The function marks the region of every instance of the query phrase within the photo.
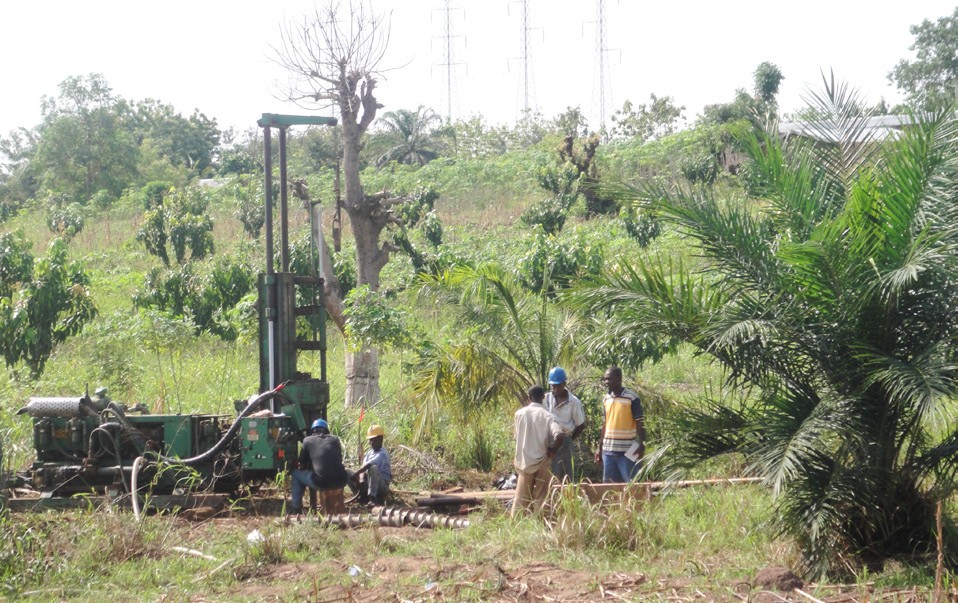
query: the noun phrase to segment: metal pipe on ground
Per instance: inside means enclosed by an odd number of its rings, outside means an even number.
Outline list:
[[[375,507],[370,514],[364,514],[352,512],[324,516],[321,521],[326,524],[344,528],[356,528],[368,523],[374,524],[385,527],[397,527],[410,526],[418,528],[437,528],[460,529],[468,527],[470,523],[468,519],[441,515],[432,512],[403,507]]]

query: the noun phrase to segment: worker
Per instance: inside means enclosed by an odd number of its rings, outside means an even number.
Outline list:
[[[622,386],[622,369],[614,365],[605,372],[603,380],[608,392],[603,399],[604,422],[600,432],[599,445],[595,455],[595,461],[603,467],[603,482],[614,483],[633,481],[637,476],[645,450],[645,435],[643,409],[639,396],[633,391]]]
[[[545,394],[544,406],[556,419],[566,436],[551,462],[551,470],[555,477],[560,480],[573,477],[573,460],[574,442],[585,428],[586,420],[581,401],[566,388],[567,377],[566,372],[563,368],[557,366],[552,369],[548,376],[548,384],[552,390]]]
[[[292,485],[290,514],[301,515],[303,496],[306,488],[315,488],[320,491],[341,490],[347,485],[348,476],[343,461],[343,453],[340,441],[336,436],[330,434],[327,421],[317,418],[312,424],[308,436],[303,440],[297,466],[292,472]]]
[[[367,438],[371,449],[364,455],[363,464],[356,472],[351,475],[351,488],[358,491],[360,502],[368,502],[379,505],[384,504],[385,498],[388,493],[392,478],[390,459],[388,452],[383,445],[385,432],[382,426],[374,424],[367,431]]]
[[[515,413],[515,421],[514,425],[516,441],[514,464],[517,472],[517,483],[511,511],[512,517],[516,517],[519,513],[536,511],[541,507],[552,479],[550,460],[566,437],[557,421],[542,405],[546,393],[543,387],[537,385],[529,388],[527,403]]]

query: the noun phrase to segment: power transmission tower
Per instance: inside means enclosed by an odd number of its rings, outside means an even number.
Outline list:
[[[606,55],[609,51],[607,44],[605,7],[605,0],[597,0],[596,41],[597,58],[598,98],[599,127],[601,132],[606,132],[606,113],[607,103],[611,96],[611,81],[606,69]]]
[[[454,67],[463,63],[454,61],[454,47],[453,40],[462,36],[454,35],[452,21],[452,11],[461,9],[456,8],[451,5],[451,0],[445,0],[445,5],[443,9],[438,9],[444,11],[443,20],[444,34],[438,37],[443,41],[444,62],[438,65],[445,68],[446,100],[446,117],[448,122],[451,122],[454,91],[455,84],[454,75]]]
[[[522,62],[522,76],[521,89],[523,113],[527,114],[532,110],[535,103],[534,96],[535,94],[531,52],[530,33],[534,28],[530,26],[530,11],[529,6],[530,0],[517,0],[521,7],[521,34],[520,41],[521,55],[519,58]]]
[[[524,103],[523,106],[524,111],[528,112],[530,108],[529,99],[529,64],[530,60],[529,55],[529,11],[528,0],[522,0],[522,46]]]

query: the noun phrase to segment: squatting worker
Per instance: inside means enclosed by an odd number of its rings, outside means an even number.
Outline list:
[[[385,431],[382,426],[374,424],[370,426],[367,432],[367,438],[371,449],[365,454],[362,466],[351,476],[357,484],[361,502],[367,501],[377,504],[383,504],[388,493],[392,478],[390,458],[388,451],[383,446]]]
[[[297,468],[292,471],[291,514],[301,514],[303,496],[306,488],[315,488],[322,491],[340,489],[346,487],[348,476],[343,461],[342,447],[339,438],[330,434],[328,423],[322,419],[317,419],[312,424],[309,435],[303,440]]]
[[[626,482],[634,480],[638,473],[645,450],[645,436],[643,410],[639,396],[633,391],[622,386],[622,370],[614,365],[605,372],[603,379],[608,392],[603,400],[604,422],[600,434],[599,447],[595,455],[595,461],[603,466],[603,482]],[[632,447],[637,444],[636,460],[631,459],[626,454]]]
[[[551,471],[561,481],[567,477],[573,478],[573,459],[574,441],[585,428],[586,420],[581,401],[566,388],[567,376],[566,371],[560,367],[555,367],[549,372],[548,381],[551,391],[545,394],[544,406],[556,419],[566,436],[551,462]]]
[[[544,388],[537,385],[528,389],[528,402],[515,413],[515,425],[516,449],[514,463],[517,473],[517,483],[511,513],[513,517],[522,512],[532,512],[541,507],[551,482],[550,459],[566,437],[553,415],[542,406],[545,393]]]

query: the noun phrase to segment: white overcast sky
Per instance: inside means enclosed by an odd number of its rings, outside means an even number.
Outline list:
[[[0,136],[17,127],[31,127],[39,123],[41,97],[57,95],[57,84],[69,76],[102,73],[117,95],[134,100],[156,98],[188,114],[196,107],[224,127],[250,128],[262,113],[305,113],[302,109],[275,99],[275,83],[283,74],[270,59],[270,45],[278,43],[280,23],[312,11],[312,0],[234,1],[32,0],[4,3],[0,53]],[[764,60],[778,65],[785,77],[778,100],[784,112],[802,107],[801,95],[808,86],[820,86],[822,69],[859,88],[869,102],[900,100],[886,76],[899,59],[910,57],[911,25],[949,15],[956,4],[939,0],[913,0],[884,3],[810,0],[789,3],[771,0],[695,1],[605,0],[606,26],[607,116],[626,99],[642,104],[652,92],[686,106],[685,118],[692,120],[706,104],[732,100],[737,87],[751,90],[753,69]],[[452,117],[482,114],[491,123],[513,123],[524,105],[522,48],[522,2],[518,0],[450,0],[454,71]],[[599,122],[597,0],[529,0],[530,105],[550,118],[569,106],[580,106],[595,127]],[[391,15],[391,43],[384,65],[398,67],[379,83],[378,96],[386,111],[423,105],[447,113],[444,0],[371,0],[375,10]]]

